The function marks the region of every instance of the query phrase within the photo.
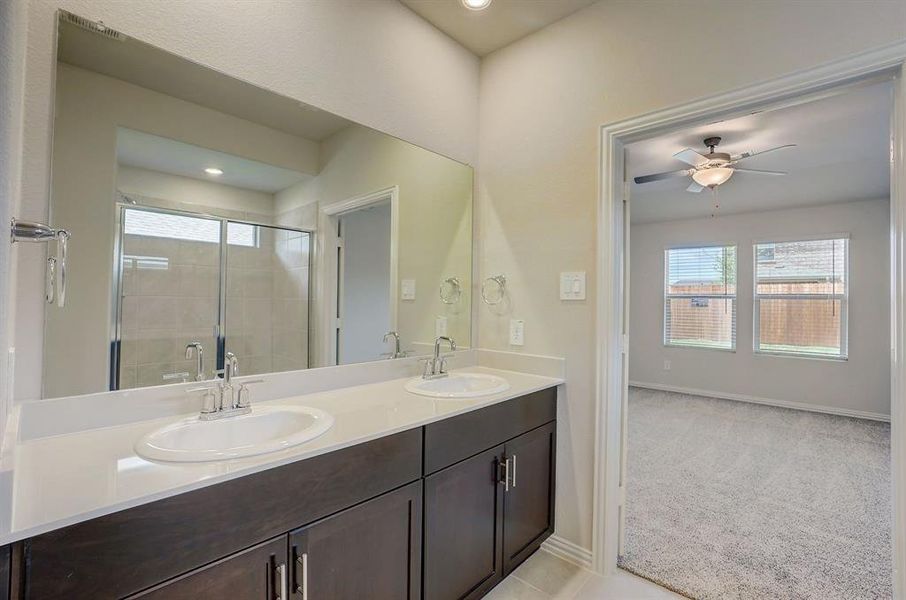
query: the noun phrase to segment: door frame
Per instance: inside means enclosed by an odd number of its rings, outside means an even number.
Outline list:
[[[336,309],[338,289],[337,272],[338,222],[342,215],[374,205],[388,202],[391,208],[390,277],[390,322],[392,330],[397,330],[399,305],[398,300],[399,289],[398,275],[399,253],[399,186],[396,185],[319,207],[318,217],[318,273],[322,275],[316,278],[316,295],[317,313],[321,318],[315,321],[317,345],[317,366],[333,366],[337,364],[336,356],[337,348],[336,332],[338,319]]]
[[[597,275],[600,287],[596,308],[595,457],[592,538],[592,568],[605,576],[616,571],[620,540],[620,518],[624,488],[623,475],[625,411],[624,389],[628,384],[624,371],[629,341],[626,321],[628,254],[625,250],[624,195],[627,191],[624,154],[625,144],[693,126],[739,116],[758,110],[770,110],[820,98],[872,80],[892,80],[895,87],[891,128],[891,193],[890,210],[891,230],[890,263],[891,285],[891,460],[893,507],[893,548],[895,597],[906,595],[906,439],[906,399],[902,398],[906,377],[906,338],[906,180],[906,42],[899,42],[806,70],[600,127]]]

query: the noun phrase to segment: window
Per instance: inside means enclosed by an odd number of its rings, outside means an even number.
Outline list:
[[[705,246],[700,247],[673,248],[665,250],[664,344],[674,346],[734,350],[736,345],[736,246]]]
[[[846,330],[848,301],[848,238],[835,238],[771,243],[755,244],[754,345],[755,352],[812,357],[847,358]]]
[[[126,209],[124,213],[124,232],[127,234],[201,242],[220,243],[221,221],[213,219],[146,210]],[[251,247],[258,247],[258,227],[250,224],[230,222],[227,231],[228,244]]]

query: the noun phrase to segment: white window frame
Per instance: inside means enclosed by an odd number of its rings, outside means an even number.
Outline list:
[[[664,264],[662,318],[662,338],[664,347],[675,348],[729,352],[735,352],[737,347],[738,305],[738,280],[739,252],[738,245],[734,243],[700,243],[668,246],[664,248]],[[669,263],[670,250],[697,249],[701,248],[733,248],[736,259],[736,268],[737,276],[733,294],[668,294],[670,272]],[[703,298],[723,300],[732,299],[732,324],[731,347],[708,346],[678,343],[668,340],[667,329],[667,309],[670,300],[677,298]]]
[[[752,246],[753,254],[753,268],[752,272],[753,288],[753,352],[757,355],[814,360],[848,361],[848,325],[850,270],[850,239],[847,233],[816,236],[805,236],[755,241]],[[781,244],[794,242],[827,241],[844,240],[843,274],[844,282],[842,293],[832,294],[758,294],[758,246],[766,244]],[[767,350],[760,349],[760,303],[761,299],[787,299],[791,300],[826,299],[840,299],[840,354],[836,355],[795,351]]]

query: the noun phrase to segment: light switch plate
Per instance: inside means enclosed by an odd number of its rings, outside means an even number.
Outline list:
[[[524,346],[524,329],[525,321],[523,320],[512,319],[510,322],[510,330],[509,341],[510,345],[519,346]]]
[[[560,272],[560,300],[586,300],[586,272]]]
[[[435,322],[435,337],[448,336],[448,320],[446,316],[437,316]]]
[[[403,279],[400,283],[400,296],[401,300],[415,300],[416,294],[416,279]]]

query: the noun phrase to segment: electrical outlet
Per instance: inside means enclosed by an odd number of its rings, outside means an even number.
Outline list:
[[[524,346],[524,328],[525,322],[522,320],[512,319],[510,322],[510,328],[509,341],[510,345],[519,346]]]
[[[672,370],[671,369],[671,361],[669,360],[664,360],[663,366],[663,370],[668,371]]]
[[[437,316],[435,322],[435,337],[447,336],[448,328],[448,320],[446,316]]]

